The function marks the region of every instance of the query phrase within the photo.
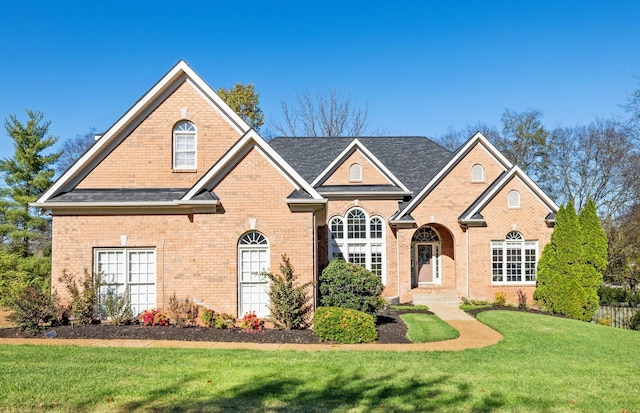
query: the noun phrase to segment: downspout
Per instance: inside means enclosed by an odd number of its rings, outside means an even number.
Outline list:
[[[316,209],[312,213],[312,221],[313,229],[312,227],[313,237],[313,244],[312,248],[313,258],[313,302],[314,310],[318,308],[317,295],[317,290],[319,287],[318,273],[318,269],[317,264],[318,264],[317,255],[317,236],[316,213]]]
[[[400,260],[399,235],[398,228],[396,225],[396,235],[395,233],[396,241],[396,261],[397,281],[397,285],[398,299],[399,301],[401,296],[400,291]]]
[[[469,272],[469,242],[470,244],[469,235],[469,227],[467,226],[465,231],[466,237],[466,297],[471,299],[470,295],[470,291]]]

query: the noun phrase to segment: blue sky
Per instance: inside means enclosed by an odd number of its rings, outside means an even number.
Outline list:
[[[321,1],[164,2],[122,1],[71,2],[0,0],[0,118],[15,114],[25,122],[27,108],[41,111],[51,123],[50,133],[63,140],[96,128],[98,132],[106,130],[181,58],[214,88],[229,87],[238,82],[255,84],[266,119],[280,119],[280,100],[292,101],[296,93],[340,91],[368,109],[372,127],[391,135],[436,136],[478,121],[497,126],[505,108],[520,112],[530,108],[542,110],[546,126],[585,124],[597,117],[623,116],[621,106],[640,83],[640,5],[640,1]],[[4,130],[0,131],[0,158],[10,157],[14,150]]]

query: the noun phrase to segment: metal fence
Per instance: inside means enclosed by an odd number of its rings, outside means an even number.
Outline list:
[[[621,303],[618,305],[600,306],[596,311],[592,322],[596,323],[600,320],[611,320],[611,325],[614,327],[629,329],[629,322],[631,318],[636,312],[640,311],[640,307],[633,307],[625,303]]]

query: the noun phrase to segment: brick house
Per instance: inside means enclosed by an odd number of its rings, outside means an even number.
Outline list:
[[[557,206],[524,172],[512,164],[478,132],[453,154],[425,137],[279,138],[268,142],[248,127],[184,61],[178,63],[98,139],[95,144],[33,205],[50,210],[53,217],[52,285],[65,299],[65,291],[58,278],[64,270],[79,274],[86,268],[103,274],[106,288],[129,294],[134,312],[166,306],[173,292],[219,311],[240,315],[254,310],[261,316],[268,315],[268,286],[260,272],[266,270],[278,271],[281,255],[287,253],[301,281],[317,281],[321,269],[334,257],[363,265],[382,278],[387,298],[407,302],[436,293],[492,300],[496,292],[505,292],[512,302],[520,289],[531,298],[535,287],[536,263],[545,244],[549,241]]]

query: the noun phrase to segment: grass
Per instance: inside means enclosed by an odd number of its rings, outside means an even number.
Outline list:
[[[432,314],[418,313],[412,313],[408,314],[403,314],[400,316],[408,327],[407,338],[413,342],[418,343],[438,341],[453,339],[459,337],[459,332],[449,324],[443,321],[437,316]]]
[[[483,308],[487,308],[492,307],[492,305],[488,303],[484,304],[460,304],[459,308],[464,311],[468,311]]]
[[[102,412],[121,411],[162,412],[234,411],[277,412],[415,412],[631,412],[638,411],[637,390],[640,386],[640,376],[637,371],[640,361],[640,333],[571,320],[535,314],[506,311],[489,311],[478,315],[479,319],[502,333],[505,339],[492,347],[456,352],[318,352],[128,348],[97,348],[33,346],[0,346],[0,411],[79,411]]]
[[[407,311],[428,311],[429,307],[425,305],[407,305],[403,304],[401,305],[391,305],[389,306],[391,309]]]

